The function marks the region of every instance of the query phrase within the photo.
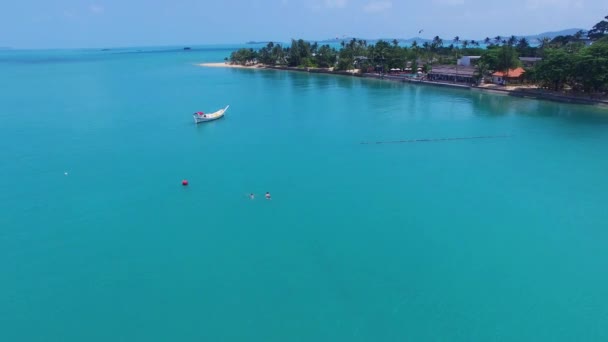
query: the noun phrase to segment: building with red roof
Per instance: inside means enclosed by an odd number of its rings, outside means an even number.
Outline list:
[[[497,71],[492,74],[492,79],[493,83],[499,84],[503,84],[515,82],[521,82],[523,78],[525,71],[522,67],[519,67],[514,69],[509,69],[506,73],[503,71]]]

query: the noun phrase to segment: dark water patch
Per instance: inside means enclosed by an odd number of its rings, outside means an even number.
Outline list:
[[[508,138],[513,137],[510,135],[500,135],[496,136],[483,136],[465,137],[443,138],[418,139],[388,141],[364,142],[360,143],[365,145],[370,144],[388,144],[409,143],[414,143],[437,142],[453,141],[464,140],[470,140],[493,139],[497,139]]]
[[[0,63],[5,64],[35,65],[56,64],[83,63],[81,62],[96,62],[104,59],[99,57],[89,58],[80,58],[82,57],[74,58],[52,57],[45,57],[43,58],[0,58]]]
[[[233,51],[237,48],[219,47],[213,48],[190,48],[186,50],[183,48],[176,48],[157,50],[141,50],[129,51],[113,52],[113,54],[162,54],[181,53],[204,52],[221,52],[225,51],[228,52]]]
[[[61,52],[53,51],[40,53],[27,51],[27,52],[20,51],[3,54],[0,54],[0,64],[38,65],[55,64],[64,64],[88,62],[96,62],[104,60],[108,58],[108,55],[97,51],[81,51]]]

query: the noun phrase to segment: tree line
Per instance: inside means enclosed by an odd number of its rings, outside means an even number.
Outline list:
[[[336,70],[348,70],[357,69],[361,72],[385,72],[393,68],[404,69],[407,65],[413,73],[420,67],[424,73],[430,71],[434,65],[454,65],[461,56],[481,56],[476,68],[478,79],[497,71],[506,71],[521,66],[520,57],[538,57],[543,59],[532,67],[526,67],[525,80],[551,90],[561,90],[567,87],[575,91],[596,92],[604,92],[608,90],[608,15],[605,18],[588,31],[580,31],[572,35],[558,36],[552,39],[544,38],[532,43],[524,37],[487,37],[483,41],[461,40],[458,36],[446,41],[438,36],[421,44],[415,41],[409,46],[401,46],[396,39],[391,42],[380,40],[372,44],[365,40],[353,38],[348,41],[341,41],[339,50],[329,45],[293,39],[288,47],[272,42],[258,50],[250,49],[239,49],[230,55],[229,62],[238,64],[258,63],[277,66],[332,68]]]

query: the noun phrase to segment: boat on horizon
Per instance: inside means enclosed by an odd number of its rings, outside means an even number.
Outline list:
[[[229,105],[225,107],[225,108],[209,114],[207,114],[203,112],[197,112],[193,113],[194,122],[197,124],[203,122],[211,121],[216,120],[222,118],[229,107]]]

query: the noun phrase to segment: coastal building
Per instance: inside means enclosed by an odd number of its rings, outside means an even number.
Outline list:
[[[404,72],[408,73],[409,74],[421,74],[424,67],[427,63],[427,61],[425,61],[418,59],[420,60],[417,60],[415,65],[411,61],[407,61],[405,65]],[[414,69],[415,66],[415,71]]]
[[[523,81],[523,77],[525,70],[521,67],[513,69],[509,69],[506,73],[502,71],[497,71],[492,74],[492,82],[496,84],[506,85],[508,83],[520,83]]]
[[[476,65],[479,60],[482,57],[480,56],[463,56],[457,60],[457,64],[460,66],[472,66]]]
[[[477,83],[475,74],[477,68],[470,66],[441,65],[438,66],[433,66],[432,70],[428,72],[427,79],[432,81],[441,82],[460,83],[469,85]]]
[[[519,59],[525,67],[532,67],[542,60],[542,58],[538,57],[519,57]]]

